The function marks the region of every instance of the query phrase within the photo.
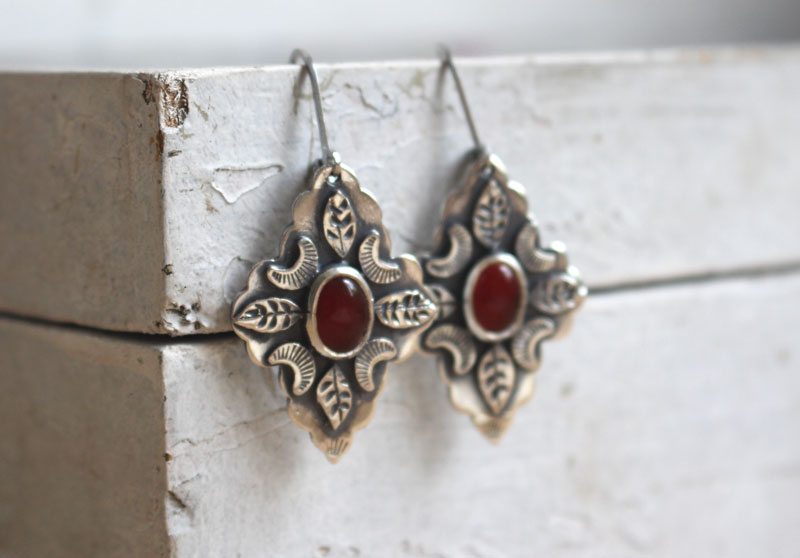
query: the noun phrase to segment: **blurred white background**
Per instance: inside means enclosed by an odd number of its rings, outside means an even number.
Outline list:
[[[458,55],[475,55],[551,51],[614,49],[793,40],[800,38],[800,0],[490,0],[486,1],[428,0],[373,1],[355,0],[329,0],[324,2],[263,0],[181,1],[130,0],[68,0],[48,2],[33,0],[0,0],[0,66],[7,68],[42,67],[160,67],[263,64],[285,62],[290,49],[301,44],[322,61],[361,60],[432,57],[434,42],[447,41]]]

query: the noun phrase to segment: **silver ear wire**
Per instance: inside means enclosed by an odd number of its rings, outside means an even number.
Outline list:
[[[476,129],[461,81],[453,62],[450,50],[444,45],[440,44],[438,47],[439,56],[441,60],[443,69],[449,69],[454,80],[471,134],[477,150],[481,152],[485,152],[485,146],[480,140]]]
[[[337,154],[330,149],[324,120],[321,97],[317,75],[311,56],[305,50],[297,48],[291,53],[290,60],[291,63],[300,63],[308,73],[311,85],[313,102],[314,102],[322,152],[322,163],[334,165],[338,164],[338,159]]]

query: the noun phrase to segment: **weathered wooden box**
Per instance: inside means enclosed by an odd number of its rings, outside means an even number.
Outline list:
[[[273,255],[293,198],[305,187],[309,164],[320,151],[307,90],[297,91],[298,67],[176,71],[160,73],[0,74],[0,483],[0,556],[454,556],[798,556],[800,546],[800,48],[788,47],[461,60],[461,72],[483,137],[524,185],[546,239],[563,239],[593,292],[567,338],[546,347],[537,392],[498,447],[485,442],[463,415],[452,412],[433,362],[419,356],[393,367],[373,420],[341,463],[332,467],[286,415],[285,398],[273,374],[250,363],[242,343],[230,332],[229,309],[253,262]],[[434,61],[319,66],[331,142],[380,201],[396,253],[427,250],[440,210],[470,141],[454,90]]]

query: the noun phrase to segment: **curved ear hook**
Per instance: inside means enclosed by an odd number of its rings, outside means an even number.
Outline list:
[[[453,62],[450,49],[441,43],[438,47],[438,51],[442,64],[442,69],[449,69],[454,80],[460,99],[470,131],[473,140],[477,149],[482,152],[485,151],[485,147],[479,138],[465,94],[460,78]]]
[[[316,116],[317,120],[322,151],[322,160],[324,164],[337,164],[336,155],[329,147],[325,123],[323,113],[321,97],[317,75],[311,56],[304,50],[299,48],[292,51],[290,58],[291,63],[300,63],[308,73],[312,90],[312,96],[315,107]]]

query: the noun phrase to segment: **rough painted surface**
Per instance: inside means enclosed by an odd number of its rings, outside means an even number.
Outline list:
[[[3,558],[44,557],[117,557],[166,558],[170,552],[164,523],[167,488],[165,480],[163,385],[159,349],[151,345],[78,330],[0,319],[0,554]]]
[[[704,556],[794,558],[800,551],[800,441],[795,433],[800,414],[797,334],[800,328],[800,273],[771,277],[730,279],[604,294],[590,298],[570,337],[547,346],[537,392],[498,447],[487,443],[465,417],[452,411],[432,362],[419,357],[393,369],[373,421],[344,461],[332,467],[286,416],[285,399],[272,373],[250,364],[240,341],[228,336],[158,343],[5,319],[0,322],[0,556],[165,556],[170,548],[172,558],[212,556],[422,557],[549,557]]]
[[[0,76],[0,233],[6,240],[0,250],[0,310],[120,330],[187,334],[229,330],[229,304],[243,285],[252,262],[274,255],[293,197],[305,187],[308,166],[319,152],[306,79],[300,84],[301,98],[296,100],[297,67],[180,71],[132,76],[98,75]],[[460,69],[482,136],[504,160],[512,177],[527,186],[532,209],[540,220],[545,241],[563,239],[591,287],[800,262],[800,227],[798,218],[800,115],[795,106],[800,86],[800,49],[790,48],[688,51],[635,54],[552,56],[464,61]],[[427,250],[440,206],[454,182],[470,139],[450,79],[441,82],[436,62],[421,62],[319,66],[330,141],[381,203],[395,252]]]
[[[174,556],[463,557],[725,556],[791,558],[800,553],[800,440],[795,433],[800,416],[800,357],[795,339],[800,328],[800,275],[772,278],[726,280],[602,295],[589,300],[570,337],[547,346],[537,391],[499,446],[488,444],[471,426],[466,416],[453,413],[432,362],[419,357],[393,369],[371,425],[359,434],[359,444],[336,466],[330,466],[286,415],[285,399],[272,375],[250,364],[238,340],[220,339],[206,343],[175,343],[164,348],[169,496],[168,525]]]

